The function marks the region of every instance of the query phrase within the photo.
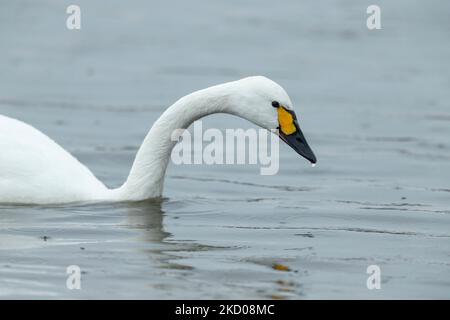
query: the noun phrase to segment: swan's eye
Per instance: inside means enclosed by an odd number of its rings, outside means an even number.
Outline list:
[[[294,124],[295,119],[293,114],[285,109],[285,108],[281,106],[277,109],[278,117],[279,127],[282,133],[286,135],[290,135],[296,132],[297,130],[295,123]]]
[[[279,104],[277,101],[273,101],[272,104],[273,107],[275,108],[279,108],[280,105]]]

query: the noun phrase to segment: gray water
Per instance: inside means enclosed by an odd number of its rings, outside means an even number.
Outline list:
[[[0,298],[189,298],[194,299],[217,298],[309,299],[316,298],[450,298],[450,63],[450,1],[376,1],[382,9],[382,30],[369,31],[366,27],[366,9],[373,1],[198,1],[1,1],[0,6],[0,113],[26,121],[49,135],[83,162],[105,183],[113,188],[123,182],[145,134],[164,109],[180,97],[195,90],[250,75],[265,75],[280,83],[291,96],[309,142],[318,157],[318,166],[313,168],[288,147],[281,144],[280,172],[274,176],[260,176],[258,166],[169,165],[163,200],[129,204],[81,204],[66,206],[0,206]],[[253,125],[231,116],[217,115],[204,119],[204,126],[221,128],[249,128]],[[82,9],[82,30],[69,32],[65,26],[67,5],[77,3]],[[66,289],[66,267],[77,264],[82,269],[81,290]],[[382,279],[381,290],[367,290],[368,265],[379,265]]]

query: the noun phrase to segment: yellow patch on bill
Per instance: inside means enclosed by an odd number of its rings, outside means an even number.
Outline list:
[[[294,120],[292,115],[287,110],[282,107],[279,107],[278,109],[277,107],[279,126],[280,124],[280,130],[281,130],[283,134],[288,135],[295,133],[297,130],[294,124]]]

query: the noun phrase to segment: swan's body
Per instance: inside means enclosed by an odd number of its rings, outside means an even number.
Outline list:
[[[60,202],[83,201],[88,199],[104,197],[108,190],[88,169],[69,153],[48,137],[33,127],[23,122],[0,115],[0,202],[29,203],[51,203],[58,198]]]
[[[184,97],[168,108],[152,127],[138,152],[127,181],[119,189],[109,189],[95,177],[90,170],[50,138],[30,125],[15,119],[0,115],[0,203],[47,204],[93,201],[137,201],[162,196],[164,177],[174,143],[171,139],[171,135],[174,130],[187,127],[197,119],[212,113],[228,113],[242,117],[264,128],[271,130],[279,126],[275,109],[265,105],[275,99],[285,106],[292,106],[289,97],[279,85],[264,77],[251,77],[198,91]]]

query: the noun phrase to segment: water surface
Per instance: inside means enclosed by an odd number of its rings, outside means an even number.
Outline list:
[[[274,2],[148,1],[77,1],[82,10],[82,31],[68,31],[65,27],[67,1],[7,2],[0,3],[0,113],[32,123],[71,152],[112,188],[121,184],[126,178],[135,154],[148,129],[165,108],[184,95],[198,89],[250,75],[265,75],[280,83],[290,94],[304,131],[320,162],[314,169],[285,145],[281,145],[280,172],[274,176],[260,176],[258,166],[169,166],[164,199],[131,204],[82,204],[46,207],[0,205],[0,298],[194,298],[265,298],[272,299],[353,298],[450,298],[450,90],[449,1],[378,1],[382,9],[382,31],[368,31],[365,24],[367,1],[293,1]],[[253,127],[247,122],[224,114],[206,118],[203,126],[223,129]],[[77,264],[82,271],[82,290],[66,289],[66,267]],[[367,266],[379,265],[382,273],[382,290],[367,290]],[[287,266],[287,271],[277,270],[276,265]]]

